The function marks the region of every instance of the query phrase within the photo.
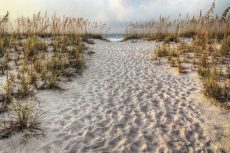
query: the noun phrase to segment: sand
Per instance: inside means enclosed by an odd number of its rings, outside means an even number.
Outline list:
[[[87,57],[87,68],[82,74],[71,81],[63,84],[64,91],[50,91],[48,90],[40,91],[37,96],[42,105],[42,109],[47,112],[46,116],[42,119],[41,127],[46,131],[46,137],[38,139],[34,138],[30,139],[28,143],[24,145],[20,145],[20,139],[23,134],[17,134],[8,139],[0,140],[0,153],[15,153],[19,152],[34,153],[75,153],[87,152],[91,153],[108,152],[138,153],[145,152],[199,152],[220,151],[221,143],[218,144],[217,134],[221,134],[222,130],[214,128],[218,126],[225,129],[229,129],[229,112],[224,113],[220,110],[208,104],[204,104],[205,98],[200,95],[201,85],[200,80],[190,74],[183,75],[179,75],[171,69],[165,64],[159,66],[149,59],[149,54],[157,44],[154,42],[137,41],[137,43],[127,42],[120,42],[112,43],[95,40],[96,45],[89,45],[91,51],[96,53]],[[217,122],[225,119],[226,124]],[[208,117],[215,112],[214,117]]]

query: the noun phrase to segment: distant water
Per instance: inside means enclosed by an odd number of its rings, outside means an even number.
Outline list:
[[[123,40],[124,40],[124,34],[120,33],[114,33],[110,34],[107,34],[106,38],[110,41],[113,42],[119,42]]]

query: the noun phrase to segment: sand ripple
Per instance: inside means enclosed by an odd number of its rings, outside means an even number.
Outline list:
[[[177,75],[172,73],[167,66],[156,66],[149,59],[149,54],[154,46],[154,43],[147,42],[133,43],[110,43],[98,41],[96,45],[89,46],[96,52],[92,57],[89,57],[88,68],[82,76],[64,85],[67,90],[63,92],[53,91],[42,91],[38,96],[50,113],[44,120],[43,125],[48,134],[46,138],[38,140],[35,139],[21,149],[26,152],[69,153],[75,153],[90,152],[94,153],[109,152],[133,153],[148,152],[210,152],[211,141],[204,132],[203,121],[199,107],[195,103],[190,100],[189,96],[197,90],[197,82],[186,75]]]

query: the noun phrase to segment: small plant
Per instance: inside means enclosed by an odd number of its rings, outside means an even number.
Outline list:
[[[175,58],[171,58],[173,59],[170,61],[170,66],[172,67],[176,67],[177,66]]]
[[[18,131],[26,131],[25,135],[23,137],[22,142],[24,143],[31,137],[45,136],[44,135],[44,131],[40,128],[39,127],[41,118],[44,116],[44,111],[43,113],[35,100],[31,98],[25,101],[16,101],[16,100],[9,105],[9,111],[11,112],[9,115],[9,119],[5,125],[4,126],[0,126],[1,138],[6,138]]]
[[[178,57],[179,55],[177,47],[174,47],[170,49],[170,56],[174,57]]]
[[[222,47],[220,51],[221,56],[230,56],[230,36],[229,36],[225,38],[223,42]]]
[[[193,48],[194,56],[198,57],[200,54],[200,48],[198,46],[194,45],[194,50]]]
[[[185,68],[184,68],[180,59],[181,58],[177,58],[177,62],[178,70],[179,73],[185,73]]]
[[[9,108],[14,112],[16,121],[17,127],[21,130],[28,128],[32,128],[36,127],[39,123],[38,120],[40,117],[40,111],[35,113],[35,112],[37,108],[34,107],[36,106],[35,102],[30,101],[22,102],[16,101],[12,103]]]
[[[42,73],[44,70],[44,64],[43,60],[45,57],[43,55],[39,54],[34,58],[33,63],[34,70],[37,71],[35,72]]]
[[[81,70],[83,68],[84,64],[84,59],[82,55],[80,54],[75,55],[73,58],[69,58],[69,65],[77,70]]]
[[[55,53],[50,60],[46,61],[49,63],[46,63],[49,71],[51,71],[55,73],[60,73],[61,75],[64,71],[65,66],[67,63],[67,59],[65,55],[63,55]]]
[[[157,52],[153,52],[153,54],[152,52],[150,56],[152,56],[150,58],[155,61],[156,61],[156,64],[160,65],[161,59],[161,57],[157,57],[159,56],[155,53]]]
[[[81,70],[83,68],[85,61],[84,63],[84,59],[83,56],[79,54],[79,55],[76,56],[75,60],[76,68],[77,70]]]
[[[208,54],[207,53],[203,53],[199,60],[199,66],[204,67],[202,68],[207,68],[209,63],[208,62]]]
[[[230,80],[230,65],[228,65],[226,69],[227,75]]]
[[[168,56],[167,61],[168,59],[168,63],[170,63],[172,60],[172,56]]]
[[[7,69],[8,71],[9,54],[8,51],[4,54],[4,56],[0,64],[0,67],[2,71],[2,74],[4,74]]]
[[[34,45],[36,49],[40,51],[45,52],[48,50],[48,44],[46,42],[37,40],[35,41],[35,45]]]
[[[198,74],[202,76],[203,77],[208,76],[210,72],[208,60],[208,57],[207,53],[203,53],[199,60],[198,67]]]
[[[213,76],[214,77],[217,79],[220,79],[221,73],[220,69],[219,71],[217,67],[214,67],[211,73]]]
[[[60,76],[58,74],[48,71],[49,72],[44,72],[46,73],[42,75],[44,75],[43,81],[44,79],[44,86],[43,84],[42,88],[47,89],[55,89],[59,88],[58,79],[59,81]]]
[[[219,99],[221,99],[221,88],[217,82],[217,79],[214,77],[216,76],[210,75],[204,80],[204,91],[205,95],[211,97]]]
[[[35,46],[35,39],[29,37],[29,38],[26,39],[23,45],[23,50],[24,56],[26,59],[30,59],[38,53],[38,52]]]
[[[20,83],[19,81],[20,85],[17,93],[19,98],[23,98],[29,96],[31,94],[30,85],[30,81],[28,76],[24,74],[22,74],[19,79]]]
[[[194,48],[193,46],[185,44],[180,44],[182,45],[179,45],[177,49],[183,53],[189,53],[193,52]]]
[[[197,71],[199,75],[203,77],[207,77],[210,73],[210,69],[208,68],[199,66],[198,69],[198,71]]]
[[[193,56],[192,61],[192,65],[195,67],[197,65],[196,58],[197,57]]]
[[[36,83],[39,78],[39,74],[38,74],[33,66],[34,65],[32,65],[29,72],[28,73],[29,77],[28,75],[29,79],[29,83],[36,86]]]
[[[225,101],[228,102],[229,102],[230,98],[230,86],[228,81],[227,84],[224,84],[223,91],[223,96]]]
[[[15,77],[14,74],[11,74],[7,75],[6,79],[6,83],[4,87],[3,86],[4,92],[4,101],[7,103],[11,102],[13,98],[14,89],[13,91],[13,89]]]
[[[3,38],[0,37],[0,57],[3,57],[4,53],[4,42]]]
[[[170,49],[167,47],[166,47],[165,43],[164,45],[158,47],[156,51],[156,55],[159,57],[164,57],[170,55]]]
[[[218,64],[219,59],[220,55],[219,57],[220,54],[218,50],[214,50],[211,55],[212,59],[212,63],[214,64]]]
[[[171,36],[167,36],[164,38],[164,42],[167,43],[174,42],[178,42],[178,37],[174,35],[169,35]]]

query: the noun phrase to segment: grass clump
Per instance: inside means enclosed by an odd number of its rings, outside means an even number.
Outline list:
[[[230,65],[228,65],[226,69],[227,75],[227,76],[230,80]]]
[[[5,74],[5,71],[10,67],[8,66],[9,60],[9,54],[10,53],[6,52],[0,62],[0,68],[2,72],[2,74]]]
[[[181,60],[178,56],[177,60],[178,72],[182,74],[185,73],[185,68],[182,64]]]
[[[52,72],[47,72],[42,75],[44,75],[43,78],[44,84],[39,88],[42,89],[56,89],[60,88],[59,85],[58,81],[59,81],[60,76],[56,73]]]
[[[198,74],[203,77],[208,76],[210,71],[209,68],[208,58],[207,53],[206,53],[202,54],[203,55],[199,58],[198,67]]]
[[[6,103],[10,103],[12,101],[14,92],[14,84],[15,78],[14,74],[11,73],[11,74],[8,75],[8,73],[6,79],[6,83],[3,87],[3,96],[4,94],[3,102]]]
[[[220,51],[221,56],[230,56],[230,36],[227,36],[223,41],[222,47]]]
[[[165,57],[170,55],[170,48],[168,47],[164,44],[163,45],[158,47],[156,50],[156,55],[159,57]]]
[[[24,98],[30,95],[32,92],[30,88],[30,80],[27,74],[24,73],[20,74],[20,72],[18,76],[19,84],[20,84],[17,92],[17,98]]]
[[[28,100],[24,102],[20,102],[16,101],[12,103],[9,107],[12,112],[13,113],[15,117],[15,121],[14,125],[20,130],[28,129],[33,128],[37,128],[37,127],[40,123],[39,121],[41,118],[43,114],[37,107],[36,109],[36,102],[29,100]]]
[[[8,118],[4,118],[4,119],[1,123],[0,129],[1,135],[0,133],[0,138],[8,138],[8,137],[16,132],[22,131],[26,131],[24,136],[23,139],[24,142],[27,140],[24,138],[33,137],[31,136],[36,137],[42,135],[44,136],[44,132],[43,130],[39,128],[40,122],[41,124],[41,119],[44,115],[44,112],[42,112],[36,101],[32,99],[28,99],[25,101],[13,101],[8,107],[10,114],[9,112]]]
[[[209,97],[213,98],[219,101],[224,102],[230,100],[230,94],[229,96],[230,87],[226,85],[222,85],[218,82],[218,78],[216,76],[215,72],[213,72],[205,78],[203,83],[204,87],[204,94]]]

